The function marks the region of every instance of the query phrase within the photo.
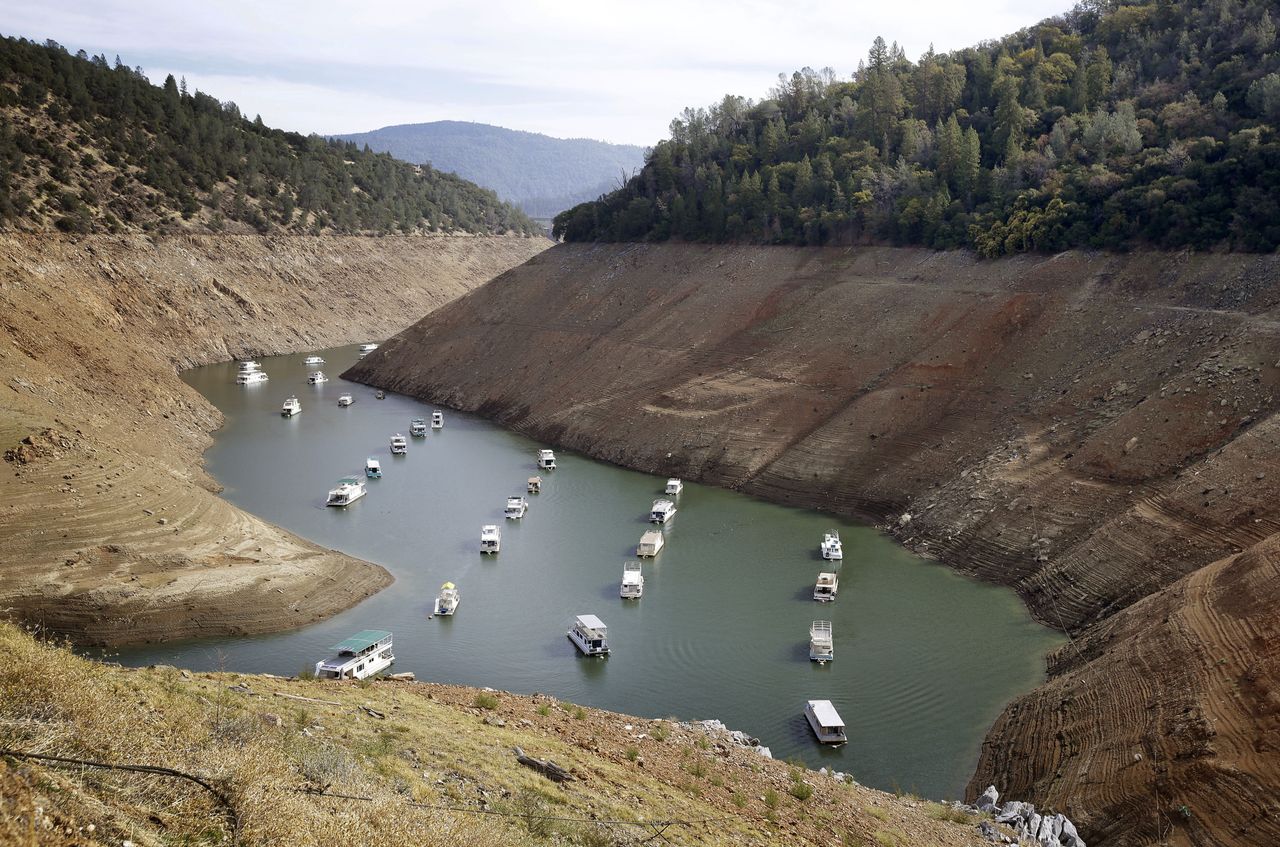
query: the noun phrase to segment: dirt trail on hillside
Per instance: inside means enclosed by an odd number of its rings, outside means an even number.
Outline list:
[[[1183,580],[1280,532],[1280,442],[1280,258],[1147,253],[1121,257],[1076,253],[978,263],[966,254],[880,248],[801,249],[628,244],[558,246],[424,319],[357,364],[347,376],[488,416],[537,438],[644,471],[691,477],[775,500],[878,520],[907,545],[976,576],[1016,587],[1039,619],[1085,640],[1139,600],[1162,598]],[[1045,758],[1062,740],[1040,735],[1056,706],[1044,689],[1007,711],[994,731],[972,789],[994,782],[1013,794],[1089,814],[1150,803],[1152,772],[1122,766],[1122,738],[1150,725],[1123,682],[1103,675],[1077,677],[1078,699],[1120,700],[1090,718],[1088,741]],[[1280,816],[1260,817],[1280,792],[1280,757],[1258,757],[1231,745],[1205,752],[1200,765],[1248,774],[1234,800],[1253,827],[1227,836],[1229,814],[1208,808],[1198,829],[1180,814],[1165,837],[1172,843],[1280,844]],[[1152,653],[1193,667],[1144,666],[1149,703],[1207,702],[1215,696],[1209,657],[1228,647],[1227,634],[1205,625],[1189,636],[1197,649],[1176,647],[1152,620],[1141,618]],[[1262,713],[1244,708],[1222,718],[1241,739],[1264,734]],[[1133,817],[1097,826],[1114,843],[1141,843],[1145,826]],[[1108,641],[1093,662],[1133,662],[1139,641]],[[1109,774],[1107,785],[1054,781],[1071,766]],[[1255,630],[1276,614],[1261,603],[1247,610]],[[1259,568],[1270,557],[1254,551],[1242,566]],[[1268,687],[1277,675],[1264,662],[1258,670]],[[1055,658],[1053,686],[1068,672]]]
[[[220,420],[218,412],[176,376],[180,368],[241,356],[304,350],[383,337],[545,248],[544,241],[468,237],[428,238],[91,237],[75,240],[45,236],[0,238],[0,444],[5,451],[8,493],[1,504],[0,610],[88,643],[115,644],[289,628],[330,615],[390,584],[384,569],[317,546],[226,504],[201,468],[201,455]]]

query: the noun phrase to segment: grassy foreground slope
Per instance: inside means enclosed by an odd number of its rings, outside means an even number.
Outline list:
[[[135,671],[89,661],[0,623],[0,748],[96,762],[146,764],[200,776],[222,796],[183,779],[94,768],[59,768],[0,754],[0,842],[11,845],[225,844],[235,818],[243,845],[451,845],[581,844],[595,847],[644,843],[660,829],[675,844],[738,845],[856,845],[957,847],[978,843],[971,819],[938,805],[885,794],[790,766],[728,744],[725,736],[665,720],[647,720],[583,708],[539,695],[529,697],[420,683],[331,683],[230,674],[194,674],[166,667]],[[515,762],[513,747],[568,768],[576,779],[559,785]],[[318,793],[364,798],[336,799]]]

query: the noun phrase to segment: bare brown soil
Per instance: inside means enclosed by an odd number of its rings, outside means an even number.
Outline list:
[[[218,412],[176,376],[181,368],[240,356],[302,350],[383,337],[543,249],[547,242],[516,238],[317,238],[97,236],[75,239],[46,235],[0,237],[0,448],[4,450],[5,497],[0,500],[0,611],[89,643],[112,644],[290,628],[342,610],[391,582],[384,569],[317,546],[226,504],[201,468],[201,455],[220,420]]]
[[[1009,795],[1055,806],[1084,821],[1086,834],[1110,843],[1280,844],[1280,766],[1272,701],[1279,670],[1266,640],[1276,626],[1273,536],[1280,530],[1280,428],[1275,395],[1280,379],[1280,263],[1276,257],[1143,254],[1121,257],[1075,253],[978,263],[965,254],[879,248],[795,249],[634,245],[557,246],[424,319],[360,362],[347,376],[485,415],[546,441],[641,470],[696,478],[776,500],[879,520],[906,544],[976,576],[1016,587],[1038,618],[1076,638],[1051,659],[1049,685],[1011,705],[992,731],[971,790],[995,783]],[[1191,585],[1219,585],[1218,571],[1251,597],[1185,599]],[[1199,744],[1200,722],[1161,720],[1185,709],[1211,718],[1218,743]],[[1223,672],[1247,668],[1249,695],[1230,693]],[[1170,626],[1175,611],[1196,625]]]

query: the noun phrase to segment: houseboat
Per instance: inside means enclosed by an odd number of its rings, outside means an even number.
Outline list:
[[[390,440],[390,452],[394,455],[402,455],[407,453],[408,441],[402,434],[396,433]]]
[[[812,622],[810,632],[810,643],[809,654],[811,660],[823,664],[834,659],[832,625],[830,621],[817,620]]]
[[[607,628],[596,615],[580,615],[575,617],[574,621],[566,634],[582,654],[590,656],[606,656],[610,651],[607,641]]]
[[[379,345],[375,343],[366,343],[360,345],[359,350],[360,355],[363,356],[377,349]]]
[[[317,355],[310,355],[303,360],[303,364],[311,366],[324,364],[325,360],[321,357]]]
[[[677,511],[675,505],[671,500],[665,499],[660,499],[654,501],[650,514],[649,521],[652,523],[665,524],[672,518]]]
[[[365,469],[366,477],[371,478],[382,478],[382,472],[379,460],[373,457],[369,457],[366,461]]]
[[[336,402],[339,407],[347,407],[353,404],[354,398],[352,394],[348,393],[341,394]]]
[[[681,479],[677,478],[669,478],[666,483],[665,494],[671,496],[675,496],[681,494],[683,490],[683,483]]]
[[[337,485],[328,492],[326,506],[344,507],[367,494],[365,483],[356,477],[347,477],[338,481]]]
[[[394,661],[391,632],[380,630],[364,630],[346,639],[332,648],[337,655],[316,663],[315,672],[316,679],[363,679],[379,672],[390,666]]]
[[[622,580],[620,587],[620,597],[624,599],[637,599],[641,597],[643,592],[644,580],[641,569],[641,563],[637,561],[628,561],[624,563]]]
[[[553,451],[549,449],[543,449],[539,451],[537,462],[538,468],[545,470],[554,470],[556,467],[556,459]]]
[[[845,744],[848,740],[843,721],[829,700],[808,700],[805,705],[804,714],[819,742],[826,744]]]
[[[500,550],[500,540],[501,534],[498,525],[483,525],[480,538],[480,552],[483,554],[497,554]]]
[[[308,379],[308,384],[315,385],[327,382],[328,380],[327,376],[321,371],[316,371],[309,374]]]
[[[541,490],[542,479],[538,476],[534,476],[529,478],[527,482],[527,492],[531,494],[538,494]]]
[[[238,363],[238,372],[245,373],[259,371],[261,366],[257,361],[249,360],[245,360]]]
[[[435,410],[432,412],[431,425],[432,430],[441,430],[444,426],[444,422],[443,413],[439,410]]]
[[[410,435],[416,437],[424,437],[427,433],[427,424],[425,418],[416,418],[411,420]]]
[[[644,532],[636,549],[636,555],[642,557],[652,557],[657,555],[663,547],[665,542],[662,532],[658,530],[649,530]]]
[[[834,529],[824,534],[823,540],[820,546],[821,553],[824,560],[842,560],[842,545],[837,531]]]
[[[290,396],[283,402],[281,410],[281,415],[285,417],[291,417],[302,412],[302,407],[300,402],[296,396]]]
[[[453,615],[457,607],[460,600],[459,593],[454,583],[450,582],[445,582],[442,586],[440,593],[436,598],[435,609],[435,614],[442,615]]]
[[[237,374],[236,380],[236,384],[243,385],[251,385],[263,383],[268,381],[268,376],[265,372],[259,371],[242,371]]]
[[[813,594],[813,600],[821,602],[829,602],[835,599],[838,589],[838,578],[837,574],[829,572],[823,572],[818,575]]]
[[[520,519],[524,517],[528,507],[528,501],[523,497],[517,496],[507,498],[504,514],[507,519]]]
[[[377,390],[375,393],[375,399],[380,400],[385,399],[385,391],[381,390]]]

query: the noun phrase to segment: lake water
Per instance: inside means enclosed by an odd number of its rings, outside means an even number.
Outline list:
[[[776,755],[849,772],[866,785],[958,798],[976,760],[981,738],[1005,702],[1043,679],[1043,656],[1061,637],[1033,622],[1013,592],[970,580],[912,555],[872,529],[823,514],[772,505],[730,492],[687,483],[658,558],[644,560],[645,592],[641,601],[618,599],[619,580],[666,481],[559,451],[557,471],[543,472],[544,486],[522,521],[503,520],[505,497],[523,493],[540,445],[480,419],[445,409],[445,429],[411,440],[407,457],[389,455],[389,436],[408,432],[412,417],[430,417],[431,407],[395,394],[376,401],[373,390],[336,378],[358,355],[353,347],[321,351],[331,382],[309,387],[302,354],[261,360],[270,382],[250,387],[234,386],[235,364],[192,369],[183,376],[227,417],[206,460],[229,501],[315,542],[385,566],[397,579],[392,587],[328,621],[283,634],[169,643],[120,652],[120,662],[287,674],[309,669],[341,639],[365,627],[393,630],[398,671],[414,671],[420,679],[556,696],[563,700],[649,717],[716,718],[760,738]],[[800,711],[807,698],[831,699],[847,723],[850,743],[834,750],[816,744]],[[838,600],[822,605],[811,600],[814,581],[824,566],[817,549],[824,530],[839,528],[845,546]],[[564,634],[573,615],[595,613],[608,625],[612,655],[606,659],[580,657]],[[342,476],[360,475],[367,455],[381,460],[385,477],[369,481],[369,494],[346,509],[324,507],[327,490]],[[823,667],[808,660],[808,630],[815,618],[833,621],[836,659]],[[427,618],[444,581],[455,581],[462,597],[456,616]],[[478,552],[479,528],[488,522],[502,526],[502,553],[487,558]],[[302,400],[303,413],[285,420],[278,409],[290,393]],[[348,409],[335,404],[345,391],[357,399]]]

